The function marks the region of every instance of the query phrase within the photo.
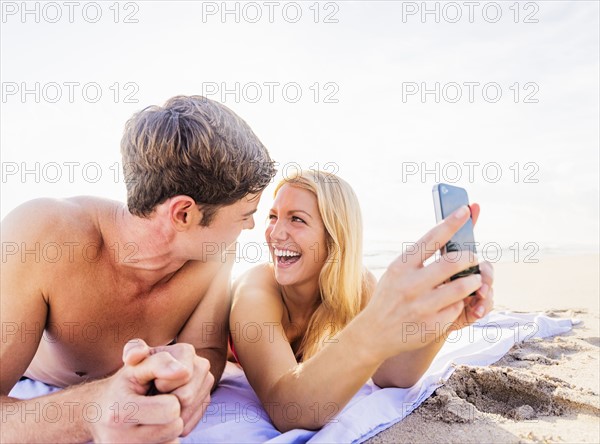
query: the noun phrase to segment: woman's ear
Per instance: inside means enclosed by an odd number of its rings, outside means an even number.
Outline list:
[[[169,216],[171,222],[177,231],[185,231],[191,227],[199,224],[202,218],[202,214],[195,202],[191,197],[183,195],[172,197],[169,207]]]

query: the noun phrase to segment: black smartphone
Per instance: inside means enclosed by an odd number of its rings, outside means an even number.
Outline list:
[[[462,188],[446,184],[441,183],[433,186],[433,196],[436,220],[437,222],[441,221],[463,205],[469,205],[468,196],[466,190]],[[471,218],[466,222],[441,249],[442,254],[450,252],[465,252],[465,254],[477,254],[473,230],[473,223]],[[454,275],[451,280],[470,275],[476,273],[480,273],[478,265],[476,265]]]

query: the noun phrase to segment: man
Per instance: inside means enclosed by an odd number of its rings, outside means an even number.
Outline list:
[[[171,441],[190,432],[202,416],[225,366],[229,304],[229,276],[235,256],[224,250],[235,241],[242,229],[251,229],[260,194],[275,174],[268,152],[246,123],[225,106],[199,96],[171,98],[163,107],[148,107],[131,118],[127,123],[121,145],[127,188],[127,205],[99,198],[39,199],[25,203],[9,214],[2,223],[3,258],[1,276],[2,347],[0,353],[0,389],[2,414],[1,441],[54,442],[95,440],[100,442]],[[20,400],[7,396],[22,376],[66,389],[30,400]]]

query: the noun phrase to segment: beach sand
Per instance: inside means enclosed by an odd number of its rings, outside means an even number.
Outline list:
[[[553,443],[600,443],[600,331],[599,256],[595,255],[540,257],[538,263],[495,263],[495,309],[523,312],[540,311],[552,316],[582,320],[568,334],[542,339],[533,339],[516,345],[499,361],[488,367],[460,366],[444,386],[438,388],[432,396],[402,421],[372,438],[368,443],[528,443],[532,442]]]

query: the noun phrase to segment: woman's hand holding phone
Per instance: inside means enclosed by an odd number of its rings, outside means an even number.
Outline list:
[[[465,305],[462,313],[455,321],[455,323],[448,329],[451,331],[463,328],[475,322],[489,313],[493,309],[494,301],[493,283],[494,279],[494,270],[492,264],[486,261],[478,263],[480,273],[482,277],[482,285],[477,291],[474,296],[465,300]],[[475,226],[480,213],[480,206],[476,203],[472,203],[470,207],[472,223]]]
[[[493,271],[490,264],[481,262],[481,272],[450,280],[452,276],[477,265],[477,257],[473,254],[463,254],[450,258],[444,254],[425,267],[424,262],[435,254],[442,246],[446,245],[473,215],[473,224],[479,216],[479,205],[473,204],[470,211],[468,206],[462,206],[452,213],[392,262],[379,281],[371,300],[361,315],[368,320],[369,330],[373,331],[376,339],[371,345],[375,353],[386,359],[400,353],[420,348],[434,341],[444,340],[450,331],[466,326],[488,313],[493,305]],[[468,298],[474,292],[476,297]]]

